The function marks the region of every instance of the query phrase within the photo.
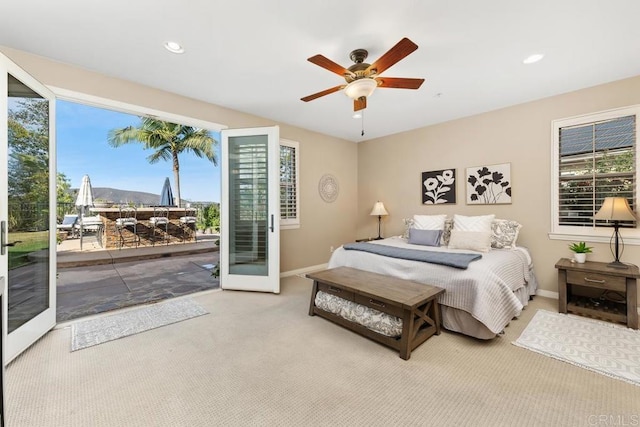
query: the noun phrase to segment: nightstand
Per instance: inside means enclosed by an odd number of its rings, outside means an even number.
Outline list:
[[[582,264],[573,262],[569,259],[563,257],[555,265],[558,271],[559,313],[571,313],[626,324],[628,328],[638,329],[637,294],[637,280],[640,276],[640,272],[637,266],[631,264],[625,269],[610,268],[607,263],[588,261]],[[602,291],[602,298],[592,298],[576,295],[573,291],[573,285]],[[620,298],[606,298],[607,292]]]

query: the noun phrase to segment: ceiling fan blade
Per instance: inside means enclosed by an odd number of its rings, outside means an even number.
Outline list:
[[[394,88],[409,89],[418,89],[426,79],[406,78],[380,77],[375,79],[378,83],[378,87]]]
[[[318,98],[338,91],[342,89],[345,85],[339,85],[311,95],[301,98],[302,101],[307,102]]]
[[[367,97],[361,97],[355,100],[354,101],[354,112],[359,111],[365,109],[367,105],[366,98]]]
[[[394,46],[381,57],[367,68],[366,72],[371,72],[376,69],[375,74],[380,74],[384,71],[398,62],[419,48],[417,45],[407,38],[403,38]]]
[[[352,72],[320,54],[319,54],[312,57],[308,58],[308,61],[328,70],[343,77],[348,75],[355,76]]]

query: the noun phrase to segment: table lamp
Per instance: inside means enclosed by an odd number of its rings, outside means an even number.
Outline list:
[[[382,239],[381,234],[381,217],[384,216],[388,215],[388,213],[385,208],[382,202],[378,201],[374,204],[374,205],[370,215],[374,216],[378,216],[378,237],[374,240],[378,240]]]
[[[608,264],[609,267],[624,269],[629,267],[621,262],[619,258],[625,247],[619,232],[619,221],[636,221],[636,218],[630,207],[626,198],[622,197],[606,197],[600,209],[593,218],[599,220],[613,221],[614,227],[614,232],[611,238],[610,242],[612,253],[615,257],[614,261]]]

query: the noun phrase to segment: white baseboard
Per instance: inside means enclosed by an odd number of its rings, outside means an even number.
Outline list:
[[[303,276],[307,273],[326,269],[328,265],[329,264],[324,264],[316,265],[294,270],[283,272],[280,273],[280,278],[282,278],[294,276]]]
[[[555,299],[559,299],[559,295],[558,292],[549,291],[540,289],[539,289],[537,290],[536,291],[536,295],[537,295],[548,298]]]

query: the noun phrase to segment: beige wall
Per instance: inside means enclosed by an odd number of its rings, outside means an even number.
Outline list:
[[[551,225],[550,201],[551,162],[551,120],[640,103],[640,76],[616,82],[411,131],[358,144],[358,236],[376,235],[376,220],[368,215],[376,199],[383,201],[390,215],[383,220],[384,235],[400,234],[403,230],[402,219],[417,214],[451,214],[477,215],[495,213],[497,217],[518,220],[523,226],[518,242],[530,249],[541,289],[557,292],[555,264],[560,257],[571,257],[567,241],[549,240],[548,235]],[[498,163],[511,163],[513,190],[512,204],[491,206],[465,205],[464,173],[467,167]],[[425,206],[421,204],[421,172],[455,167],[457,179],[457,205]],[[594,252],[588,259],[607,262],[612,260],[608,244],[594,244]],[[640,247],[627,245],[621,261],[640,264]]]
[[[325,263],[330,257],[329,248],[354,239],[356,226],[357,177],[357,144],[350,142],[210,104],[152,88],[55,62],[16,50],[0,47],[0,51],[44,84],[95,96],[166,112],[222,124],[232,128],[279,125],[281,137],[300,142],[300,189],[301,225],[299,229],[281,231],[281,271],[285,272]],[[319,180],[324,173],[331,173],[338,179],[340,186],[340,195],[334,203],[325,203],[319,196],[317,189]]]

